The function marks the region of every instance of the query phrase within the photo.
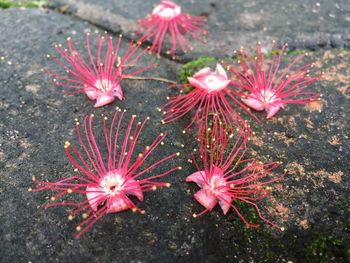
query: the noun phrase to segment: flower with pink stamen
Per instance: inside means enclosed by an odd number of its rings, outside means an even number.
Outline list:
[[[231,79],[227,75],[225,69],[219,64],[217,64],[216,69],[213,73],[209,67],[203,68],[192,76],[194,77],[188,77],[189,85],[179,85],[182,95],[171,97],[169,102],[163,106],[163,118],[162,123],[166,123],[174,121],[188,114],[191,110],[195,109],[195,114],[190,123],[184,130],[185,132],[196,120],[208,122],[209,115],[217,116],[223,121],[229,124],[233,121],[236,126],[246,128],[246,123],[236,111],[232,107],[228,100],[229,99],[246,109],[248,109],[234,96],[236,92],[230,88]],[[192,90],[186,93],[190,87]]]
[[[78,150],[67,141],[65,145],[66,153],[71,162],[76,168],[77,174],[73,176],[54,182],[35,181],[37,186],[33,191],[49,190],[59,192],[50,199],[57,202],[45,205],[45,208],[56,206],[71,206],[75,208],[70,214],[68,218],[70,221],[81,212],[84,220],[77,227],[78,232],[77,237],[79,237],[96,223],[104,214],[115,213],[129,209],[133,211],[138,211],[143,214],[145,210],[140,210],[130,198],[132,196],[136,197],[139,201],[143,201],[145,192],[152,190],[156,190],[157,187],[170,187],[169,183],[157,181],[156,180],[176,170],[182,169],[179,167],[168,168],[163,172],[146,177],[144,175],[165,162],[179,155],[179,153],[172,154],[150,164],[149,166],[145,166],[145,162],[156,148],[163,143],[166,134],[161,133],[150,145],[145,147],[138,155],[134,156],[134,153],[138,147],[138,141],[147,119],[142,122],[135,123],[135,114],[129,121],[122,137],[121,134],[124,112],[116,111],[109,128],[104,118],[104,140],[107,151],[106,159],[101,151],[93,131],[93,115],[85,117],[83,127],[84,137],[81,134],[78,122],[76,128],[77,137],[82,150]],[[57,201],[64,195],[77,194],[82,195],[83,201]]]
[[[317,80],[322,76],[309,77],[309,72],[314,64],[309,64],[301,66],[292,71],[291,68],[301,61],[300,60],[305,56],[301,55],[294,59],[294,61],[281,71],[281,59],[287,46],[285,43],[281,50],[277,50],[276,42],[274,42],[273,58],[270,66],[266,66],[263,52],[259,43],[256,47],[256,55],[254,59],[242,49],[240,53],[239,63],[241,67],[241,70],[230,67],[230,71],[235,74],[238,82],[232,83],[249,93],[243,92],[241,96],[245,97],[242,100],[247,106],[257,111],[261,111],[265,110],[267,113],[267,118],[273,117],[279,110],[284,108],[286,104],[305,104],[318,100],[319,93],[304,90]]]
[[[81,53],[76,48],[71,38],[66,39],[68,48],[63,47],[60,43],[54,47],[62,59],[60,60],[54,56],[48,55],[49,57],[65,70],[66,74],[60,74],[49,72],[47,73],[53,76],[55,85],[66,87],[73,90],[65,93],[71,94],[83,92],[87,95],[90,100],[96,100],[94,107],[101,107],[111,103],[117,98],[120,100],[124,99],[122,88],[120,84],[124,78],[137,74],[153,67],[153,63],[143,68],[127,72],[129,68],[133,67],[138,59],[148,50],[145,49],[138,53],[141,43],[136,44],[133,42],[130,43],[123,57],[120,57],[120,48],[122,36],[120,35],[114,46],[112,37],[107,35],[107,33],[103,36],[98,36],[97,41],[97,57],[95,59],[91,51],[90,44],[90,34],[86,33],[86,42],[88,59],[85,59]],[[101,56],[102,50],[105,50],[105,56]]]
[[[264,217],[261,212],[258,202],[271,194],[271,189],[270,184],[281,179],[282,176],[274,177],[269,175],[272,170],[280,165],[275,162],[264,164],[258,162],[253,158],[243,159],[247,149],[247,141],[249,137],[249,131],[241,131],[236,135],[230,132],[232,130],[223,127],[217,120],[214,120],[213,128],[200,128],[199,136],[200,142],[200,157],[203,165],[199,165],[193,153],[191,162],[195,164],[197,171],[193,173],[186,178],[186,182],[195,182],[201,189],[194,194],[194,198],[205,208],[202,212],[193,215],[196,218],[211,210],[218,204],[225,215],[231,207],[241,220],[248,226],[255,227],[259,225],[249,223],[239,210],[237,206],[238,201],[244,202],[254,208],[262,220],[277,228],[281,228]]]
[[[156,51],[159,57],[166,34],[170,34],[171,40],[171,47],[168,52],[174,59],[177,46],[177,43],[183,51],[187,51],[192,48],[184,36],[186,34],[195,39],[197,39],[203,42],[205,41],[203,36],[208,32],[202,28],[206,18],[202,16],[194,17],[187,14],[183,13],[180,6],[171,1],[164,0],[153,9],[152,14],[149,15],[144,19],[137,21],[144,30],[143,36],[141,37],[141,41],[151,39],[153,43],[151,47],[151,51]]]

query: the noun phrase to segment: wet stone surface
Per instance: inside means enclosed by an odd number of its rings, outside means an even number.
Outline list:
[[[195,142],[195,133],[182,134],[186,119],[167,125],[160,125],[161,114],[156,110],[163,105],[171,92],[163,82],[151,80],[126,80],[122,83],[126,99],[98,109],[83,95],[64,95],[61,88],[53,87],[51,79],[40,71],[42,67],[58,70],[57,66],[47,58],[45,54],[54,54],[53,44],[65,43],[65,38],[72,36],[77,46],[84,47],[85,32],[91,32],[92,40],[102,31],[89,23],[68,15],[45,9],[0,9],[0,114],[0,169],[1,234],[0,262],[165,262],[259,262],[319,262],[320,254],[330,253],[329,262],[347,262],[349,258],[349,191],[350,121],[349,60],[350,52],[346,50],[333,50],[312,52],[304,61],[315,61],[316,69],[325,72],[324,79],[311,87],[323,95],[321,101],[307,106],[291,106],[280,112],[271,120],[264,119],[265,114],[257,114],[261,123],[249,122],[254,132],[250,142],[251,150],[249,154],[262,161],[274,160],[283,162],[283,167],[288,169],[285,181],[277,185],[275,192],[265,203],[265,216],[287,229],[282,233],[264,225],[258,229],[247,229],[232,211],[226,217],[217,209],[197,219],[193,219],[192,214],[203,209],[192,197],[198,187],[183,182],[186,176],[196,169],[187,161],[193,148],[198,147]],[[33,187],[32,175],[41,180],[55,181],[73,175],[73,168],[65,155],[63,146],[66,139],[75,144],[74,126],[75,118],[81,121],[86,114],[95,113],[96,130],[102,131],[102,116],[112,117],[116,106],[128,110],[126,116],[137,115],[142,119],[149,116],[150,120],[143,133],[141,144],[146,146],[160,132],[169,131],[165,145],[158,149],[149,161],[180,151],[180,157],[169,162],[169,166],[181,165],[183,169],[166,177],[173,187],[145,193],[145,201],[138,205],[147,212],[144,216],[129,211],[105,216],[80,239],[75,239],[75,228],[82,218],[67,221],[69,210],[63,207],[44,210],[41,205],[49,202],[51,192],[29,193],[28,188]],[[229,28],[230,19],[214,14],[224,7],[203,1],[203,5],[188,5],[191,14],[208,12],[209,28],[215,33],[215,19],[223,19],[229,29],[241,35],[239,39],[227,39],[228,43],[240,46],[253,43],[252,34],[244,28]],[[164,58],[158,59],[146,55],[140,62],[140,67],[154,60],[159,66],[143,74],[179,81],[178,71],[182,65]],[[109,6],[110,13],[133,20],[152,7],[149,3],[141,5],[136,1],[131,8],[125,0]],[[333,22],[321,24],[324,31],[344,36],[349,33],[345,27],[349,13],[345,3],[337,3],[344,8],[337,12]],[[314,250],[314,245],[320,243],[320,236],[332,237],[337,246],[326,245]],[[209,46],[207,55],[219,53],[217,44],[214,40]],[[320,10],[324,16],[333,10],[338,10],[334,2],[327,12],[322,7],[328,4],[320,2]],[[242,1],[232,15],[243,7],[257,12],[258,6],[245,6]],[[298,15],[304,8],[295,2],[290,8]],[[76,1],[70,1],[69,13],[77,12]],[[206,51],[200,46],[191,56],[199,56]],[[306,32],[313,32],[311,22],[307,20],[305,24]],[[264,10],[274,10],[275,5],[261,4]],[[264,24],[251,19],[248,14],[247,20],[259,27]],[[247,207],[242,207],[248,218],[251,213]],[[285,30],[285,35],[292,39],[296,36]],[[294,21],[287,30],[297,26]],[[271,39],[269,34],[261,33],[267,39]],[[123,50],[128,43],[124,38]]]
[[[342,47],[350,47],[350,3],[346,0],[329,1],[325,0],[299,1],[284,0],[280,1],[267,0],[259,1],[248,1],[242,0],[236,1],[226,0],[222,1],[208,0],[193,0],[189,1],[179,0],[178,2],[188,14],[197,16],[202,15],[207,16],[208,43],[197,42],[193,44],[195,48],[193,52],[179,56],[179,60],[189,60],[200,56],[214,55],[220,57],[231,56],[234,49],[238,49],[242,46],[248,49],[253,49],[256,42],[261,41],[265,49],[270,49],[274,39],[282,43],[287,42],[291,48],[316,50],[321,48]],[[137,39],[134,33],[138,28],[136,21],[145,17],[159,1],[155,0],[150,1],[136,0],[131,3],[127,0],[116,1],[110,0],[98,2],[91,0],[49,0],[49,7],[57,9],[62,12],[66,12],[93,23],[113,32],[122,32],[131,38]]]

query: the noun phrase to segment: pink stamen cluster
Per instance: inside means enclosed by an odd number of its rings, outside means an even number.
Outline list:
[[[170,35],[171,39],[171,47],[168,52],[174,59],[177,46],[177,43],[183,51],[187,51],[192,48],[186,39],[184,35],[188,35],[192,38],[204,42],[204,36],[207,32],[202,28],[206,18],[202,16],[194,17],[187,14],[183,13],[181,7],[173,2],[172,1],[164,0],[153,9],[152,14],[148,15],[145,19],[139,20],[139,24],[145,30],[140,40],[143,41],[150,39],[152,40],[151,50],[156,52],[159,57],[164,40],[167,35]]]
[[[136,44],[132,41],[129,45],[123,57],[120,57],[121,34],[114,45],[113,38],[105,33],[103,37],[98,36],[97,41],[97,57],[95,59],[91,51],[90,44],[90,34],[86,33],[86,43],[88,59],[85,59],[83,55],[77,50],[71,38],[67,38],[67,49],[60,44],[55,46],[56,50],[61,57],[61,60],[51,55],[47,56],[64,69],[66,74],[62,75],[51,72],[47,72],[54,77],[54,84],[68,88],[72,91],[66,92],[69,94],[84,92],[90,100],[96,100],[94,107],[101,107],[111,103],[117,98],[120,100],[124,99],[122,88],[120,84],[123,79],[144,71],[155,65],[151,64],[143,68],[127,72],[139,59],[147,50],[138,51],[140,47],[141,43]],[[104,58],[101,53],[104,49],[106,50]]]
[[[110,127],[107,127],[106,118],[104,120],[104,135],[105,145],[107,149],[107,160],[104,159],[94,135],[92,122],[93,116],[89,116],[85,117],[83,126],[84,136],[81,135],[79,122],[76,126],[76,131],[82,151],[80,151],[74,147],[67,141],[65,145],[66,153],[70,161],[76,168],[77,174],[62,180],[55,182],[36,181],[37,187],[34,192],[45,190],[57,191],[58,193],[51,198],[55,203],[47,204],[45,208],[56,206],[71,206],[75,208],[70,214],[68,219],[71,220],[80,213],[83,212],[82,216],[84,220],[77,227],[78,232],[77,237],[79,237],[90,228],[104,215],[110,213],[115,213],[129,209],[143,213],[129,197],[134,195],[139,201],[143,201],[144,197],[143,193],[149,191],[154,190],[158,187],[169,187],[170,183],[155,181],[154,180],[162,177],[174,171],[181,169],[181,167],[168,168],[165,172],[146,177],[144,175],[165,162],[179,155],[179,153],[172,154],[157,161],[145,168],[139,169],[145,162],[156,148],[162,143],[166,135],[162,133],[148,146],[140,153],[135,158],[134,153],[142,130],[148,119],[135,124],[135,115],[130,119],[124,133],[124,138],[120,134],[122,129],[124,112],[117,111],[112,120]],[[56,201],[62,197],[71,194],[79,194],[83,196],[84,201]]]
[[[174,121],[188,114],[191,110],[195,109],[195,114],[191,121],[184,130],[185,131],[197,121],[203,121],[208,122],[208,117],[211,115],[217,116],[221,121],[228,123],[234,122],[239,127],[245,128],[246,124],[239,114],[233,109],[229,101],[233,101],[244,108],[247,108],[234,96],[236,93],[230,86],[231,80],[224,69],[220,64],[217,64],[215,72],[212,72],[209,67],[204,68],[193,75],[193,77],[188,77],[189,85],[180,85],[182,95],[171,97],[169,102],[163,106],[162,110],[164,110],[162,123],[166,123]],[[187,93],[185,93],[189,86],[193,89]]]
[[[314,64],[307,64],[293,70],[292,69],[305,55],[300,55],[296,59],[281,71],[281,60],[287,46],[285,43],[282,49],[278,50],[275,41],[274,43],[273,58],[270,66],[266,66],[264,54],[259,43],[256,47],[256,55],[254,59],[242,49],[240,53],[239,63],[242,69],[237,69],[233,67],[229,67],[230,71],[235,74],[237,81],[231,83],[247,92],[241,94],[243,102],[249,107],[257,111],[261,111],[265,110],[267,113],[267,118],[273,117],[279,110],[284,108],[286,104],[306,104],[317,100],[320,94],[315,92],[305,91],[311,84],[320,79],[321,76],[310,77],[309,72]]]

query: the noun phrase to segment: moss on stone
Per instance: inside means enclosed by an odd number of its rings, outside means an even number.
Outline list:
[[[5,0],[0,0],[0,8],[4,9],[11,8],[20,7],[35,8],[39,8],[45,5],[48,2],[45,0],[31,1],[21,2],[17,2]]]
[[[329,236],[324,234],[319,234],[313,239],[308,243],[305,249],[305,255],[307,262],[314,263],[326,263],[332,261],[336,258],[342,258],[345,260],[350,260],[350,248],[346,246],[345,241],[336,237],[332,235]]]

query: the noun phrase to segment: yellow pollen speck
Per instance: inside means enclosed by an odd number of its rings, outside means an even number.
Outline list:
[[[166,187],[168,188],[172,185],[170,183],[166,183]]]
[[[51,201],[55,201],[57,199],[55,197],[51,197]]]
[[[32,188],[28,188],[28,192],[32,192]]]
[[[193,218],[196,218],[198,216],[195,214],[193,214]]]
[[[143,211],[139,212],[143,215],[146,213],[145,210],[141,210]]]
[[[161,142],[161,145],[164,145],[164,142]]]
[[[105,117],[104,116],[104,120],[107,120],[109,118]]]
[[[73,216],[71,215],[69,215],[68,218],[69,221],[72,221],[73,220]]]
[[[158,188],[155,186],[153,186],[152,189],[154,191]]]
[[[179,156],[180,156],[180,152],[177,152],[176,155]]]
[[[71,194],[73,192],[72,189],[68,189],[67,192],[67,193]]]
[[[139,158],[143,157],[143,154],[141,152],[138,156]]]
[[[85,220],[88,216],[88,214],[87,213],[83,213],[82,216]]]
[[[79,231],[77,232],[81,231],[81,227],[79,226],[77,226],[76,229],[76,231]]]
[[[130,210],[132,210],[132,212],[136,212],[138,210],[134,207]]]
[[[282,226],[281,231],[285,231],[285,228],[283,227]]]
[[[187,132],[184,130],[181,132],[184,134]]]
[[[36,180],[35,176],[32,176],[32,181],[35,181]]]
[[[178,170],[182,170],[182,167],[180,166],[179,165]]]

